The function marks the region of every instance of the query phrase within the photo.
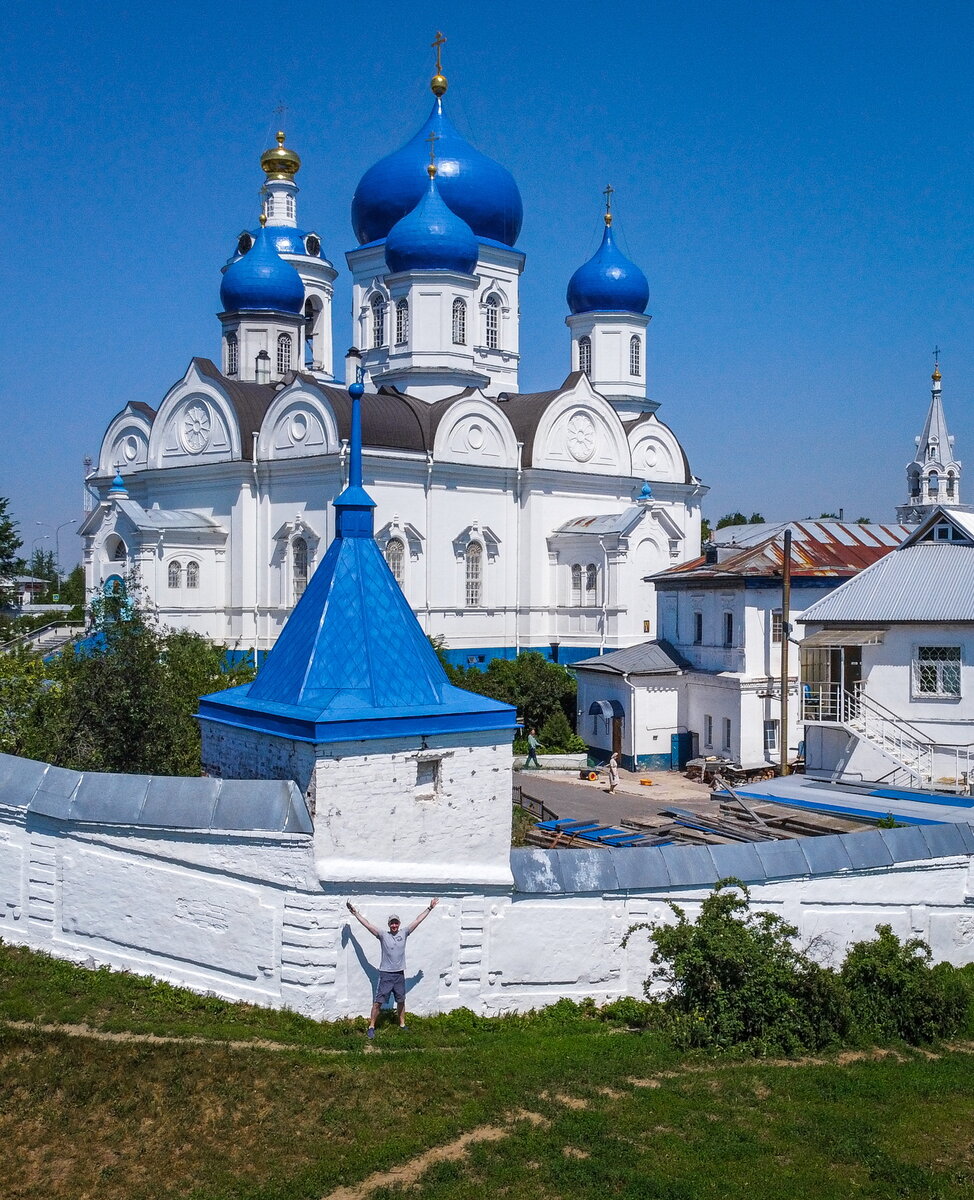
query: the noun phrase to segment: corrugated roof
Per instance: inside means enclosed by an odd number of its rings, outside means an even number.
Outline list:
[[[695,580],[781,575],[784,561],[784,535],[789,528],[792,533],[792,572],[794,576],[817,576],[832,577],[855,574],[876,562],[901,543],[913,530],[905,525],[861,525],[857,523],[832,521],[805,521],[788,523],[730,527],[741,532],[736,553],[729,538],[718,542],[723,561],[708,564],[705,555],[670,569],[655,577],[659,581],[688,578]]]
[[[669,674],[688,668],[688,664],[669,642],[662,640],[655,640],[575,662],[570,669],[582,669],[617,674]]]
[[[225,527],[217,520],[192,510],[167,510],[154,508],[147,510],[131,499],[118,498],[116,502],[119,508],[128,518],[137,529],[164,530],[175,529],[226,532]]]
[[[898,549],[805,610],[799,620],[808,624],[828,622],[854,623],[867,622],[974,622],[974,546],[964,544],[920,542]]]
[[[599,536],[624,534],[636,524],[642,516],[644,510],[638,506],[631,506],[621,513],[579,516],[566,522],[555,530],[555,534],[585,534]]]

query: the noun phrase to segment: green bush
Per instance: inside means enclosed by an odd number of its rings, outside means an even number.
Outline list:
[[[923,939],[913,937],[901,943],[889,925],[878,925],[876,939],[856,943],[850,947],[839,974],[848,994],[857,1032],[861,1038],[873,1041],[900,1039],[912,1044],[920,1044],[957,1033],[969,1025],[973,992],[969,975],[946,963],[931,965],[931,950]]]
[[[586,750],[585,742],[573,732],[566,716],[560,707],[551,714],[540,729],[539,738],[543,752],[556,754],[563,753],[579,753]]]

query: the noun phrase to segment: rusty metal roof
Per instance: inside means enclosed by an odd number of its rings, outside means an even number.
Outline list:
[[[717,549],[720,561],[708,563],[706,554],[654,577],[660,581],[691,578],[695,581],[736,577],[780,576],[783,568],[785,531],[792,531],[792,575],[799,577],[837,577],[853,575],[876,562],[894,549],[913,531],[913,527],[897,524],[863,524],[830,520],[808,520],[795,522],[728,527],[721,531]],[[731,540],[734,533],[739,535],[740,541]]]

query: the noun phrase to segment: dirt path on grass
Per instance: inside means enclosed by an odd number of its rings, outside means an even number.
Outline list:
[[[18,1031],[51,1034],[88,1039],[110,1043],[131,1044],[209,1046],[239,1050],[257,1049],[278,1052],[288,1052],[303,1051],[317,1054],[342,1055],[353,1051],[337,1048],[327,1048],[276,1042],[264,1039],[242,1040],[223,1040],[190,1035],[185,1036],[146,1034],[97,1030],[83,1024],[42,1024],[33,1022],[0,1020],[0,1025]]]

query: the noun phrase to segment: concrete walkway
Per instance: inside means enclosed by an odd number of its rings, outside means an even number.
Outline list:
[[[523,796],[539,800],[560,817],[578,819],[591,817],[607,824],[616,824],[628,817],[654,817],[661,809],[676,806],[696,811],[717,813],[717,805],[711,800],[709,786],[686,778],[678,772],[648,772],[634,773],[620,770],[620,783],[615,793],[610,795],[603,772],[597,782],[588,782],[566,773],[541,770],[527,770],[514,772],[514,782],[521,787]],[[645,786],[639,781],[644,778],[653,779],[653,786]]]

